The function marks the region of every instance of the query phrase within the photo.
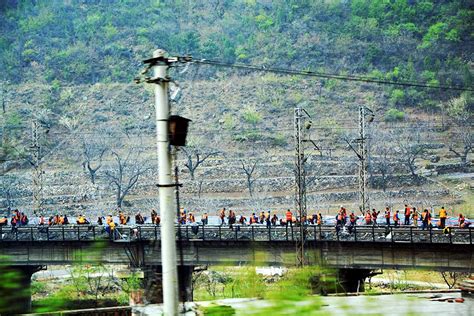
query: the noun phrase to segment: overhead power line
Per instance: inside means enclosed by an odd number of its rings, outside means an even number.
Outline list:
[[[446,90],[469,91],[474,91],[474,87],[468,87],[457,85],[435,85],[421,82],[407,81],[404,80],[400,81],[384,80],[371,77],[352,75],[342,75],[318,72],[303,70],[296,70],[280,68],[262,66],[237,63],[229,63],[218,61],[203,59],[192,60],[194,63],[211,65],[215,66],[233,68],[267,72],[295,75],[315,77],[329,79],[334,79],[348,81],[352,81],[378,84],[402,86],[435,89]]]

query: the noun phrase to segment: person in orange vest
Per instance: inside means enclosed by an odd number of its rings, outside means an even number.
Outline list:
[[[153,209],[152,208],[151,214],[151,218],[152,224],[156,224],[156,220],[157,212]]]
[[[242,225],[246,225],[247,221],[246,217],[242,215],[241,215],[239,219],[239,223]]]
[[[352,233],[352,231],[356,224],[357,218],[357,216],[353,213],[355,212],[351,212],[349,216],[349,227],[348,229],[349,233]]]
[[[447,212],[444,207],[442,207],[439,213],[440,222],[439,225],[440,228],[445,228],[446,224],[447,214]]]
[[[413,207],[412,212],[413,225],[414,227],[418,227],[418,213],[416,207]]]
[[[125,225],[127,224],[127,220],[125,215],[124,215],[122,211],[120,211],[119,214],[119,221],[120,225]]]
[[[14,215],[11,220],[10,223],[12,227],[11,231],[13,232],[16,231],[17,228],[16,228],[18,221],[16,216]]]
[[[400,218],[399,217],[399,210],[398,210],[394,213],[393,217],[394,225],[394,227],[398,227],[399,225]]]
[[[365,220],[365,224],[367,225],[371,225],[372,223],[372,218],[371,214],[369,210],[367,210],[365,215],[364,216]]]
[[[286,224],[288,227],[288,224],[292,225],[292,221],[293,217],[292,213],[289,208],[286,212],[285,216],[286,220]]]
[[[201,223],[202,221],[203,226],[208,224],[208,215],[206,211],[202,216],[201,219]]]
[[[108,226],[110,222],[113,222],[113,219],[111,214],[109,214],[106,219],[106,223]],[[82,216],[81,214],[80,216]]]
[[[390,227],[390,219],[391,215],[390,208],[388,207],[386,207],[384,215],[386,220],[386,223],[387,227]]]
[[[410,225],[411,208],[406,204],[405,203],[404,216],[404,225]]]
[[[188,216],[188,222],[191,223],[195,223],[195,217],[193,213],[191,211]]]
[[[225,207],[219,211],[219,217],[221,220],[221,225],[224,225],[225,223],[225,215],[226,209]]]
[[[427,208],[422,212],[421,216],[422,224],[422,230],[427,229],[430,223],[430,220],[431,216]]]
[[[372,211],[372,215],[371,213],[372,219],[372,223],[375,227],[377,224],[377,218],[380,212],[380,211],[377,212],[375,208]]]
[[[278,221],[278,215],[277,217],[276,213],[274,213],[272,219],[271,217],[271,222],[272,226],[276,226],[276,225]]]
[[[250,225],[255,224],[257,223],[258,219],[258,217],[254,214],[256,213],[252,213],[252,214],[249,219],[249,223]]]
[[[322,215],[321,212],[318,212],[316,220],[316,224],[319,226],[321,226],[323,223]]]
[[[460,228],[464,228],[466,227],[465,222],[465,218],[462,213],[459,213],[458,222],[459,229]]]

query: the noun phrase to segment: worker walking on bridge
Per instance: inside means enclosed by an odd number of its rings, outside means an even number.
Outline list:
[[[410,225],[411,208],[406,204],[405,203],[404,214],[404,225]]]
[[[375,208],[372,211],[372,215],[371,213],[372,219],[372,223],[375,227],[377,224],[377,219],[380,212],[380,211],[377,212]]]
[[[416,207],[413,207],[412,213],[413,225],[414,227],[418,227],[418,213]]]
[[[388,207],[386,207],[384,215],[386,220],[386,223],[387,227],[390,227],[390,219],[391,215],[390,208]]]
[[[440,222],[439,224],[439,228],[443,229],[446,226],[447,212],[444,207],[442,207],[439,213]]]
[[[398,227],[399,225],[400,218],[399,217],[399,210],[398,210],[394,213],[393,217],[394,225],[394,227]]]
[[[287,226],[290,225],[292,226],[292,221],[293,217],[292,213],[289,208],[286,212],[285,216],[286,220],[286,224]]]

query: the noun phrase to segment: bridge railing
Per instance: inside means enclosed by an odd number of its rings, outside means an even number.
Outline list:
[[[452,228],[447,234],[438,229],[428,229],[424,230],[414,227],[392,227],[356,226],[351,229],[347,227],[338,231],[332,226],[323,226],[309,225],[304,227],[305,236],[307,241],[369,242],[412,243],[461,244],[473,244],[474,237],[472,228]],[[160,226],[154,225],[126,226],[117,227],[112,233],[106,230],[104,226],[86,225],[65,225],[63,226],[27,226],[14,229],[0,226],[0,242],[13,241],[81,241],[112,240],[118,242],[125,242],[147,240],[161,240]],[[257,225],[243,226],[235,225],[232,229],[226,226],[181,225],[176,227],[176,237],[186,241],[200,240],[207,241],[296,241],[300,239],[301,229],[297,226],[273,226]]]

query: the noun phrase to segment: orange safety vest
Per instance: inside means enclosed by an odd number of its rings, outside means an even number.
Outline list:
[[[292,215],[291,211],[287,211],[286,214],[286,218],[287,222],[292,220]]]
[[[394,213],[393,218],[393,219],[396,223],[399,219],[397,213]]]
[[[390,211],[387,212],[386,210],[385,214],[385,218],[390,218]]]
[[[370,222],[371,220],[371,214],[369,213],[368,212],[365,216],[365,218],[366,222]]]

